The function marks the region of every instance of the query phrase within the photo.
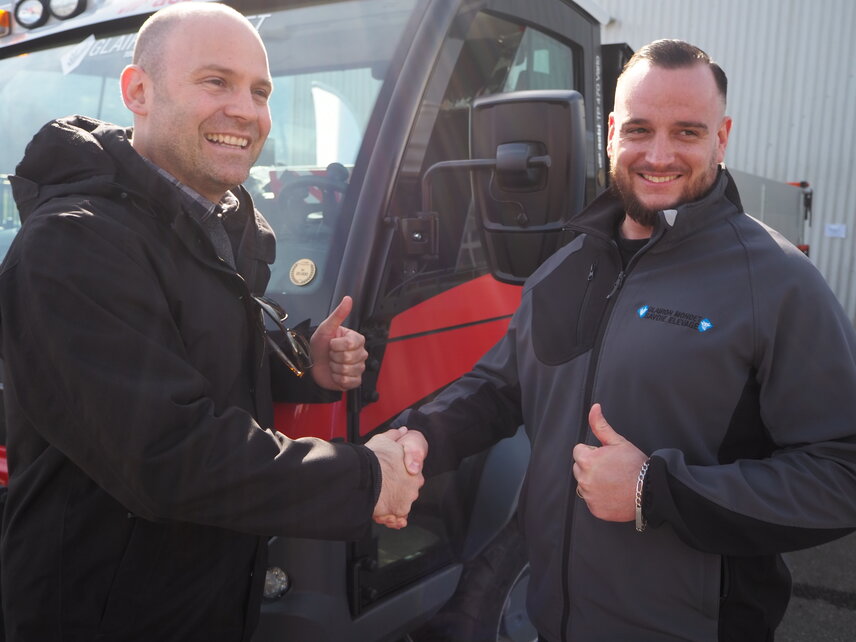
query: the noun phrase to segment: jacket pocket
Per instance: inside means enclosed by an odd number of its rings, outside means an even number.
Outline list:
[[[532,287],[533,317],[532,339],[536,357],[545,365],[560,365],[590,350],[594,345],[608,302],[607,297],[617,279],[619,271],[617,261],[606,252],[595,251],[588,242],[578,251],[568,255],[562,263]]]
[[[728,599],[730,584],[730,573],[731,575],[729,559],[727,556],[721,556],[721,563],[720,596],[720,605]]]
[[[132,525],[125,550],[117,566],[107,597],[99,628],[98,640],[109,640],[121,632],[133,631],[136,627],[135,618],[147,608],[148,597],[152,591],[152,575],[157,566],[155,562],[159,557],[163,546],[163,529],[158,525],[129,515]]]
[[[706,617],[714,620],[718,619],[721,604],[724,597],[724,593],[727,589],[727,558],[719,555],[709,554],[704,554],[703,563],[705,567],[705,579],[703,585],[701,610]]]

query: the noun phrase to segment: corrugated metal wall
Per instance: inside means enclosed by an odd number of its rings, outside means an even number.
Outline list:
[[[809,180],[814,189],[814,220],[805,237],[811,246],[811,258],[824,275],[850,317],[856,324],[856,111],[856,55],[853,42],[856,35],[856,1],[839,0],[599,0],[611,15],[611,22],[603,27],[603,43],[626,42],[635,49],[656,38],[681,38],[699,46],[721,64],[729,78],[729,114],[735,119],[725,162],[731,167],[779,181]],[[846,224],[846,238],[827,236],[827,224]]]

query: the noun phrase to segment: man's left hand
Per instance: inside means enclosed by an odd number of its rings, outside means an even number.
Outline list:
[[[335,310],[317,328],[310,339],[310,352],[314,364],[311,370],[314,381],[321,387],[333,390],[348,390],[360,385],[368,354],[364,347],[365,339],[363,335],[342,325],[354,306],[351,297],[345,296]]]
[[[578,494],[583,498],[592,514],[605,521],[623,522],[635,520],[635,498],[636,484],[640,470],[648,456],[614,430],[605,419],[600,404],[593,404],[589,414],[589,421],[592,431],[603,446],[599,447],[578,443],[573,450],[573,472],[578,484]]]

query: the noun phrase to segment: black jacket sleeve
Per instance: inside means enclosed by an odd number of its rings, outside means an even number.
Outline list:
[[[376,492],[374,456],[366,447],[332,443],[310,438],[293,440],[260,426],[248,410],[211,397],[211,382],[188,357],[189,340],[176,326],[176,311],[164,294],[163,275],[152,268],[152,254],[165,251],[139,231],[82,210],[29,219],[0,275],[0,303],[2,307],[2,355],[6,363],[7,387],[20,419],[16,466],[38,465],[39,454],[20,435],[31,430],[132,512],[149,520],[178,520],[256,534],[345,539],[362,536],[369,528]]]
[[[744,408],[740,420],[733,420],[732,432],[743,429],[746,436],[759,428],[766,434],[766,453],[750,456],[738,449],[728,452],[721,448],[717,465],[702,465],[687,458],[679,449],[667,448],[654,451],[646,482],[646,516],[653,526],[667,521],[684,542],[701,551],[742,556],[778,553],[819,545],[856,529],[856,506],[852,490],[856,484],[856,334],[851,323],[816,269],[801,258],[774,274],[751,275],[766,286],[755,289],[754,314],[757,344],[751,384],[751,413]]]
[[[485,449],[502,439],[513,435],[522,423],[522,416],[515,350],[515,323],[513,319],[508,332],[475,366],[472,370],[446,388],[436,399],[419,408],[406,411],[393,422],[393,427],[405,425],[424,434],[430,446],[424,469],[427,476],[456,468],[462,459]]]

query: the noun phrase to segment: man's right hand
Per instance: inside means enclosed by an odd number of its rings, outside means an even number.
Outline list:
[[[373,515],[374,521],[392,528],[399,529],[405,527],[412,503],[417,499],[419,490],[425,482],[421,470],[409,473],[405,466],[405,450],[402,444],[398,443],[407,432],[407,428],[401,427],[372,437],[365,445],[373,451],[377,457],[381,468],[382,482],[380,494]],[[412,457],[408,457],[411,466],[415,467],[412,462]]]

